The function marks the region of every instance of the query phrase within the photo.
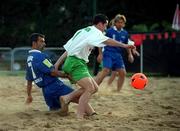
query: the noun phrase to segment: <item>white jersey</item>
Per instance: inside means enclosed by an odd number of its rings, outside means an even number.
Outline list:
[[[74,35],[64,46],[64,47],[67,52],[68,56],[75,56],[86,61],[86,62],[90,61],[87,59],[91,52],[95,45],[97,47],[102,47],[106,45],[102,44],[102,43],[108,39],[110,39],[104,35],[101,31],[94,26],[88,26],[88,27],[78,30]]]

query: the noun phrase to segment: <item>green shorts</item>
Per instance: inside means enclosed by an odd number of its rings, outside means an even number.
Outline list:
[[[85,61],[74,56],[71,56],[67,57],[63,66],[63,68],[62,68],[65,73],[70,74],[73,80],[73,82],[76,82],[83,78],[87,77],[91,77],[90,73],[89,73],[87,65]]]

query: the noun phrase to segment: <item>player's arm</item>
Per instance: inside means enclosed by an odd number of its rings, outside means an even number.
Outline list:
[[[54,63],[55,69],[58,69],[60,65],[62,65],[67,56],[67,51],[65,51],[59,58],[55,64]]]
[[[63,72],[59,71],[58,72],[58,68],[57,70],[54,65],[47,59],[43,57],[42,61],[40,61],[38,66],[37,66],[40,71],[46,74],[48,74],[55,77],[69,78],[69,76]]]
[[[121,47],[126,49],[130,48],[128,49],[133,49],[136,47],[134,45],[130,45],[119,42],[110,38],[105,41],[103,43],[107,45],[112,46]]]
[[[126,49],[128,54],[128,60],[131,64],[132,63],[134,62],[134,58],[132,54],[132,49]]]
[[[98,50],[98,54],[97,59],[98,63],[101,63],[103,57],[102,48],[103,47],[99,47]]]
[[[28,104],[32,102],[33,100],[31,93],[32,91],[32,81],[27,80],[27,96],[26,103]]]
[[[69,78],[71,77],[67,74],[61,71],[59,71],[55,69],[51,70],[51,74],[50,72],[51,76],[52,76],[64,78]]]
[[[130,50],[132,51],[132,54],[136,56],[140,56],[139,52],[135,49]]]
[[[130,50],[132,54],[136,56],[140,56],[139,52],[135,49],[137,48],[132,49]],[[134,41],[133,41],[129,39],[128,40],[128,44],[130,45],[134,45],[135,44]]]

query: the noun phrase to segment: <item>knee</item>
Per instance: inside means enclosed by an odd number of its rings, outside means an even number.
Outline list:
[[[125,77],[127,73],[126,72],[125,70],[118,72],[118,75],[121,77]]]
[[[127,72],[125,70],[123,73],[125,77],[127,73]]]
[[[98,87],[94,87],[94,91],[93,94],[97,92],[98,92]]]
[[[107,75],[108,74],[110,73],[110,69],[106,68],[104,68],[103,71],[103,73]]]
[[[87,88],[87,91],[91,94],[93,94],[97,92],[98,91],[98,87],[93,86],[89,86],[91,87]]]
[[[90,92],[92,94],[96,93],[98,90],[99,89],[94,87],[88,90],[88,92]]]

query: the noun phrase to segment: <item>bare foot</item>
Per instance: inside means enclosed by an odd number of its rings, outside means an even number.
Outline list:
[[[79,120],[83,120],[84,119],[84,115],[77,115],[77,119]]]
[[[61,110],[57,113],[59,116],[67,116],[68,114],[69,113]]]
[[[66,103],[65,99],[62,95],[60,98],[61,107],[60,112],[64,113],[68,113],[68,104],[70,103]]]
[[[80,119],[82,120],[86,118],[85,117],[86,113],[77,112],[76,116],[77,114],[77,119],[81,120]]]

